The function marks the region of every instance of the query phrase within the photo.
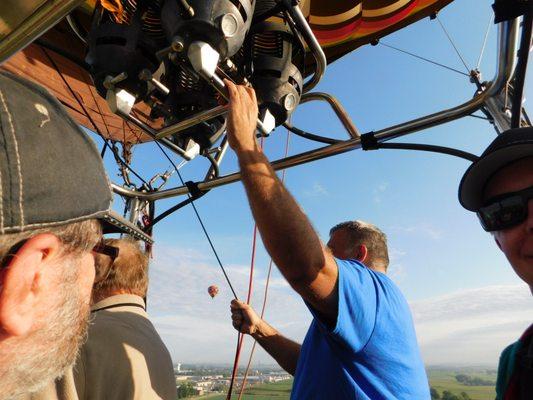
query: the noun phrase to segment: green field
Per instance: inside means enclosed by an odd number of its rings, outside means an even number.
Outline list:
[[[489,372],[483,369],[460,369],[456,370],[444,369],[429,369],[428,374],[430,385],[436,389],[442,394],[445,389],[457,395],[462,392],[466,393],[474,400],[480,400],[495,399],[495,390],[494,386],[467,386],[460,383],[454,377],[459,373],[465,374],[481,378],[486,380],[495,381],[496,377],[495,373],[493,371]]]
[[[282,382],[261,384],[245,390],[241,400],[266,400],[270,399],[281,400],[289,400],[292,386],[292,380]],[[193,398],[194,399],[225,400],[226,398],[226,394],[221,394],[219,395],[211,395]],[[239,391],[235,389],[232,399],[238,399],[238,395]]]
[[[449,391],[458,396],[462,391],[466,393],[474,400],[486,400],[495,398],[495,391],[493,386],[467,386],[460,383],[454,378],[458,374],[464,374],[481,378],[485,380],[494,381],[495,377],[494,371],[488,371],[484,369],[459,369],[455,370],[449,369],[432,369],[427,370],[431,386],[437,389],[440,394],[445,390]],[[241,400],[266,400],[270,399],[281,400],[288,400],[290,397],[290,393],[292,385],[292,380],[283,382],[264,384],[255,386],[246,390]],[[224,394],[217,394],[193,398],[197,399],[224,400],[227,396]],[[238,398],[238,389],[232,397],[233,400]]]

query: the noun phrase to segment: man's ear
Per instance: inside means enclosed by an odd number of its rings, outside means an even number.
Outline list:
[[[49,277],[50,261],[60,253],[61,243],[57,237],[51,234],[46,233],[36,235],[26,240],[24,244],[18,249],[0,275],[2,288],[0,292],[0,336],[22,336],[29,333],[42,307],[37,306],[50,295],[46,289]]]
[[[362,244],[357,246],[356,255],[356,260],[362,263],[364,263],[367,258],[368,254],[368,250],[366,246]]]

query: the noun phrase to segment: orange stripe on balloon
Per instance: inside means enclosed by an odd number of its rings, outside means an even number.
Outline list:
[[[357,19],[349,24],[335,30],[315,30],[314,33],[321,44],[322,41],[341,40],[344,36],[348,37],[361,25],[362,21],[361,19]]]
[[[392,16],[383,20],[370,22],[359,19],[343,27],[333,30],[314,30],[315,35],[321,44],[330,46],[334,44],[364,37],[378,32],[381,30],[398,23],[413,14],[415,9],[419,11],[420,7],[419,2],[414,2],[403,10]]]
[[[406,18],[413,13],[413,9],[414,9],[418,3],[414,2],[408,6],[408,7],[394,15],[388,18],[382,20],[376,21],[365,21],[363,17],[363,20],[361,26],[362,29],[367,28],[367,27],[376,31],[386,28],[397,23]]]

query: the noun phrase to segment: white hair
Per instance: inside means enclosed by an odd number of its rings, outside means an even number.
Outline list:
[[[20,338],[14,338],[6,339],[0,346],[0,399],[14,400],[25,394],[36,392],[46,385],[64,374],[67,368],[73,364],[77,356],[79,347],[86,338],[89,314],[89,299],[82,298],[79,288],[79,282],[81,271],[80,265],[81,259],[79,254],[71,254],[63,257],[62,261],[55,266],[53,279],[57,284],[57,296],[54,296],[54,303],[46,313],[38,318],[35,325],[40,327],[27,336]]]

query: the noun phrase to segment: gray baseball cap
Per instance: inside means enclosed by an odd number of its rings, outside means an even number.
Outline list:
[[[476,211],[483,206],[483,192],[488,181],[494,174],[504,167],[523,158],[533,156],[533,127],[524,127],[509,130],[502,133],[491,143],[478,159],[466,171],[461,181],[459,188],[459,200],[462,206],[468,210],[472,211]]]
[[[0,234],[18,232],[61,225],[91,219],[98,219],[102,221],[104,233],[124,233],[149,243],[153,240],[133,224],[111,211],[112,195],[110,184],[97,148],[93,142],[69,116],[61,104],[43,88],[20,77],[4,72],[0,73]]]

